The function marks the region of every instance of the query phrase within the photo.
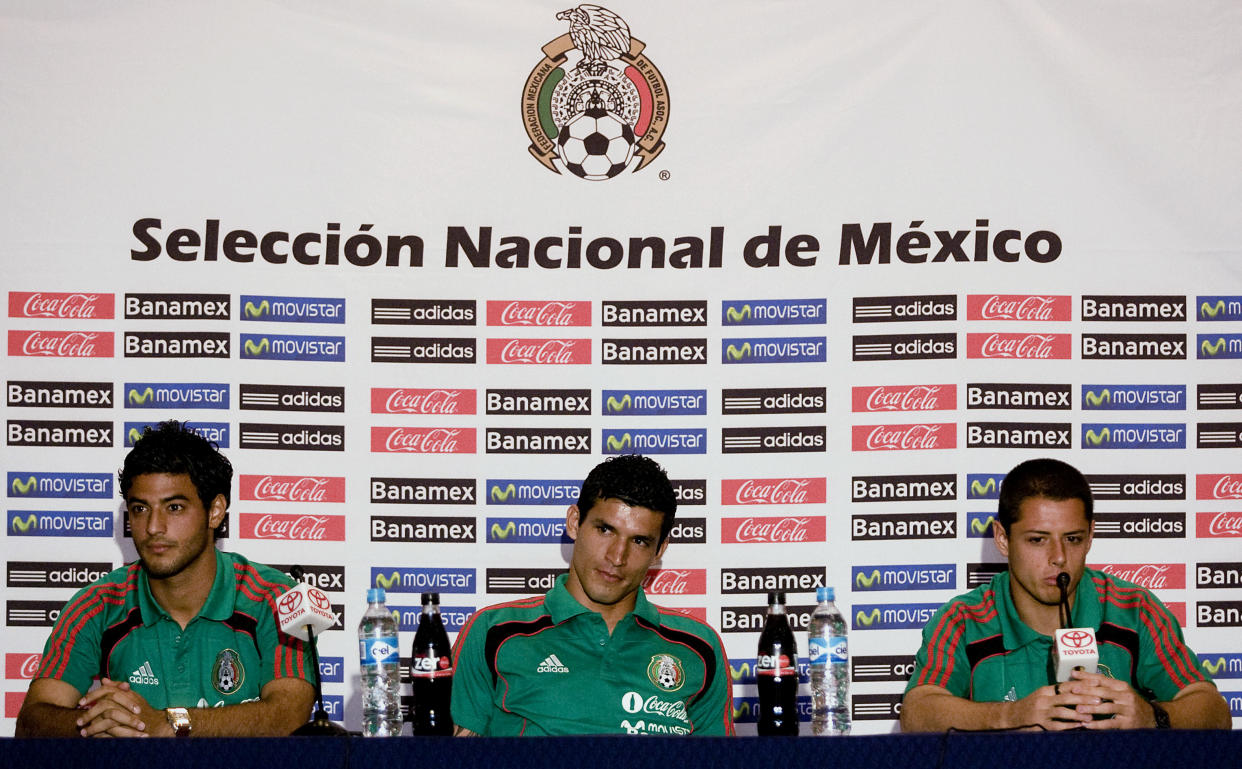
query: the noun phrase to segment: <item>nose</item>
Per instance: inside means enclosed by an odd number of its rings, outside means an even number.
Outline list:
[[[624,565],[626,558],[626,543],[624,539],[620,537],[616,537],[609,545],[605,553],[605,557],[610,564],[617,567]]]
[[[1052,543],[1052,548],[1050,554],[1050,561],[1053,565],[1060,566],[1064,566],[1066,559],[1066,549],[1064,543],[1058,539],[1054,539]]]
[[[162,510],[156,509],[151,509],[147,516],[146,532],[149,534],[156,534],[164,532],[166,524],[166,518]]]

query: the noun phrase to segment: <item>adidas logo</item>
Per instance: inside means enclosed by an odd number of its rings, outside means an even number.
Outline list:
[[[155,676],[151,663],[148,659],[142,666],[131,673],[128,680],[131,684],[154,685],[159,685],[159,679]]]
[[[537,668],[537,673],[570,673],[569,668],[562,663],[555,654],[551,654],[542,661]]]

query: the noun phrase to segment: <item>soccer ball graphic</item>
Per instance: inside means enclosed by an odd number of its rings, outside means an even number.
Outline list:
[[[633,157],[636,139],[632,128],[622,119],[600,107],[590,107],[562,127],[557,138],[558,152],[567,169],[576,176],[593,181],[609,179],[621,173]]]

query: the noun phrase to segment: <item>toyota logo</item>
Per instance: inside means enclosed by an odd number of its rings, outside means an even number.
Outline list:
[[[1094,634],[1086,630],[1072,630],[1062,634],[1061,639],[1065,645],[1074,648],[1082,648],[1091,644]]]
[[[280,611],[287,614],[292,612],[299,607],[302,599],[301,593],[297,591],[293,591],[281,597],[278,601]]]
[[[327,610],[330,606],[330,602],[325,593],[317,589],[312,589],[308,591],[311,602],[315,607],[321,610]]]

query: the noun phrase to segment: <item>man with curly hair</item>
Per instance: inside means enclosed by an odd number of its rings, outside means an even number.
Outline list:
[[[598,464],[583,482],[577,503],[568,507],[564,532],[574,541],[568,570],[545,595],[487,607],[475,613],[459,633],[453,654],[455,671],[451,708],[458,735],[505,736],[583,734],[733,734],[731,686],[728,663],[718,636],[710,626],[681,613],[656,607],[645,596],[641,582],[666,549],[676,514],[676,496],[665,472],[655,461],[639,455],[620,455]]]
[[[280,571],[216,549],[214,536],[228,509],[233,468],[215,445],[172,419],[146,430],[127,456],[117,478],[139,560],[111,572],[77,593],[66,605],[53,628],[17,720],[16,736],[146,737],[151,736],[285,736],[307,721],[314,696],[314,671],[302,642],[279,631],[274,602],[293,583]]]

